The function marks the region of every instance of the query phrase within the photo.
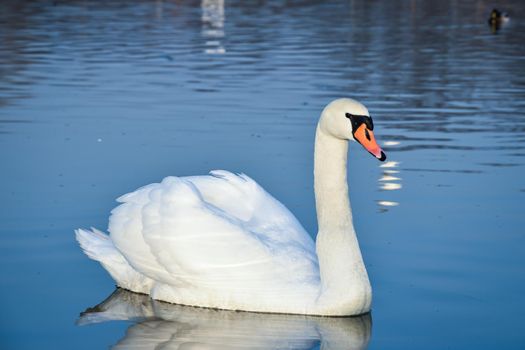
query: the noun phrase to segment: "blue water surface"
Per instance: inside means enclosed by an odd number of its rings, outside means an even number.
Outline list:
[[[0,347],[7,349],[87,349],[140,346],[181,346],[208,343],[209,348],[220,347],[212,335],[225,335],[241,348],[279,348],[286,344],[292,349],[342,348],[397,349],[525,349],[525,210],[525,2],[504,1],[501,9],[509,13],[511,20],[497,30],[486,23],[493,4],[482,1],[222,1],[4,1],[0,3],[0,274]],[[103,268],[83,255],[73,236],[77,227],[105,228],[116,197],[169,175],[204,174],[216,168],[249,174],[296,215],[313,238],[317,229],[313,191],[313,138],[320,111],[335,97],[354,97],[366,104],[374,118],[376,136],[388,154],[388,163],[379,163],[354,142],[349,151],[349,182],[355,225],[375,295],[370,319],[329,324],[325,321],[253,316],[238,320],[234,314],[202,314],[157,305],[137,313],[135,296],[123,297],[135,318],[85,325],[76,324],[82,311],[103,301],[114,289],[113,281]],[[246,325],[267,327],[260,338],[246,336]],[[227,318],[232,325],[212,332],[207,327]],[[328,332],[309,333],[315,323]],[[139,333],[145,326],[162,332]],[[181,324],[202,332],[183,332]],[[294,329],[294,333],[278,334],[278,329]]]

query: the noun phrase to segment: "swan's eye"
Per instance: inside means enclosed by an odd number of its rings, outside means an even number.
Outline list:
[[[361,124],[365,124],[369,130],[373,130],[373,128],[374,128],[372,119],[370,116],[362,115],[354,115],[350,113],[345,113],[345,117],[349,119],[351,121],[354,132]]]

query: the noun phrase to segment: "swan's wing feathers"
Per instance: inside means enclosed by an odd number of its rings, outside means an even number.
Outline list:
[[[248,293],[254,290],[288,288],[291,283],[317,283],[319,278],[318,267],[313,241],[290,212],[247,175],[236,175],[223,171],[215,171],[210,175],[184,178],[168,177],[160,183],[149,185],[119,198],[122,204],[112,211],[109,230],[115,245],[134,269],[149,277],[166,285],[188,287],[239,290]]]
[[[190,182],[181,178],[166,178],[150,196],[152,200],[142,209],[143,236],[152,253],[169,274],[177,279],[177,284],[191,285],[209,288],[241,288],[248,284],[263,280],[269,280],[275,277],[275,272],[267,268],[272,262],[272,257],[267,248],[255,235],[249,234],[238,220],[227,215],[218,208],[208,205],[202,198],[196,187]]]
[[[299,275],[303,277],[311,272],[317,279],[318,275],[318,265],[314,242],[295,217],[285,206],[267,192],[255,181],[245,174],[237,175],[224,170],[214,170],[207,176],[192,177],[188,178],[199,190],[204,200],[243,222],[245,229],[255,236],[274,253],[274,260],[280,255],[289,267],[291,258],[297,265],[295,270],[300,271]]]
[[[145,240],[143,234],[143,209],[151,200],[152,191],[160,187],[160,183],[154,183],[140,188],[135,191],[122,196],[116,200],[123,203],[112,210],[109,222],[109,230],[111,238],[115,246],[134,269],[155,280],[167,283],[173,283],[175,280],[158,261],[156,257]]]
[[[230,172],[222,170],[214,170],[207,176],[190,177],[187,179],[196,186],[205,201],[222,210],[226,213],[242,221],[248,229],[276,242],[298,245],[310,253],[314,260],[316,259],[314,242],[291,212],[286,207],[267,192],[255,181],[245,174],[236,175]]]

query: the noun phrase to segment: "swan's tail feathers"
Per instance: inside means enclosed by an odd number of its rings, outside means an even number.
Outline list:
[[[79,229],[75,230],[76,238],[85,254],[90,258],[99,262],[105,268],[115,281],[118,286],[135,292],[149,294],[153,284],[152,280],[134,269],[120,252],[114,245],[110,237],[97,229],[93,228],[90,230]]]
[[[111,240],[109,236],[94,228],[92,228],[91,231],[80,229],[75,230],[76,238],[85,254],[90,258],[97,261],[101,262],[101,263],[109,257],[116,254],[120,254],[116,249]]]

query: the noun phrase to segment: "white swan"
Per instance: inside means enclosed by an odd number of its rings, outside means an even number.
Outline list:
[[[374,139],[373,124],[366,107],[353,99],[338,99],[326,106],[321,115],[316,131],[314,163],[314,184],[319,231],[316,244],[288,209],[245,174],[237,175],[224,171],[212,171],[209,176],[167,177],[162,182],[148,185],[117,199],[122,204],[113,210],[109,222],[109,236],[97,230],[76,229],[76,237],[86,255],[102,264],[120,287],[136,292],[148,294],[155,299],[181,304],[224,309],[264,312],[336,316],[361,314],[369,311],[371,304],[371,288],[354,229],[348,193],[346,164],[347,158],[348,140],[356,140],[377,158],[383,161],[386,157]]]

